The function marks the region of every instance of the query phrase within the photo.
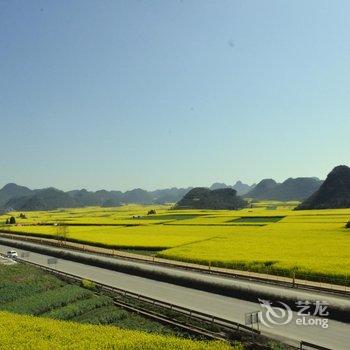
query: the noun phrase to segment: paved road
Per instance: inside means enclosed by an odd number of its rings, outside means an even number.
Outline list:
[[[249,312],[261,310],[258,300],[256,303],[233,298],[153,280],[83,264],[62,259],[58,259],[57,265],[50,265],[51,268],[94,280],[101,283],[120,288],[185,307],[210,314],[237,322],[244,323],[245,314]],[[296,325],[297,315],[293,312],[293,319],[287,324],[269,328],[263,325],[261,328],[263,333],[268,333],[276,337],[281,337],[296,341],[304,340],[336,350],[348,350],[350,342],[350,324],[329,320],[329,327],[325,328],[313,325],[304,326]],[[26,251],[21,249],[16,249],[20,255],[24,252],[29,253],[24,259],[47,267],[49,255],[40,254]],[[10,246],[0,245],[0,254],[12,249]]]

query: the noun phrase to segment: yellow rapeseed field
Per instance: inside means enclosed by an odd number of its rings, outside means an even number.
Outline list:
[[[181,349],[186,350],[216,350],[243,349],[240,345],[233,347],[223,342],[215,342],[195,341],[168,336],[153,334],[137,331],[123,330],[113,326],[101,326],[87,325],[64,321],[59,321],[36,317],[20,315],[4,312],[0,312],[0,321],[1,325],[0,329],[1,349],[31,349],[35,350],[58,349],[104,349],[145,350],[162,349],[177,350]]]
[[[256,203],[253,208],[247,208],[239,211],[187,210],[170,210],[170,206],[124,206],[116,208],[92,208],[61,210],[46,212],[27,212],[27,219],[19,220],[17,226],[4,226],[2,229],[54,238],[57,233],[57,226],[34,225],[38,223],[44,224],[64,222],[69,225],[68,239],[88,244],[106,246],[116,248],[159,250],[158,256],[166,258],[204,264],[278,274],[291,275],[295,273],[297,277],[345,284],[350,285],[350,230],[345,228],[345,224],[350,218],[350,209],[328,210],[293,211],[292,203]],[[147,216],[148,209],[156,208],[157,215]],[[10,214],[18,217],[19,213],[10,213],[0,219],[5,220]]]
[[[119,248],[158,249],[164,249],[214,237],[221,234],[230,232],[229,228],[221,227],[214,229],[207,227],[183,227],[179,229],[178,227],[159,225],[150,225],[146,226],[124,227],[92,226],[70,226],[67,235],[68,239],[85,243],[92,244],[96,243],[100,245]],[[57,227],[53,226],[16,226],[11,228],[11,232],[19,232],[31,234],[35,234],[54,238],[57,233]]]
[[[350,284],[350,231],[344,228],[344,224],[332,223],[287,223],[282,222],[261,227],[238,227],[232,228],[232,233],[195,243],[177,247],[163,251],[159,255],[167,258],[191,262],[195,262],[255,271],[260,272],[291,276],[295,272],[297,277],[309,279],[316,279],[331,282]]]

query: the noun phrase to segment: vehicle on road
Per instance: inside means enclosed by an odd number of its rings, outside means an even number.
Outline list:
[[[14,250],[9,250],[11,251],[7,251],[6,256],[7,258],[14,259],[18,258],[18,253]]]

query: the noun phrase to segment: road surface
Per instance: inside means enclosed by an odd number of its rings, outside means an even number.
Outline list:
[[[53,265],[48,265],[49,255],[30,252],[15,248],[20,257],[25,253],[22,259],[31,262],[35,263],[68,273],[93,280],[97,282],[126,290],[195,310],[244,324],[245,314],[250,312],[262,310],[259,302],[251,302],[207,292],[193,289],[136,276],[62,259],[57,259],[57,264]],[[350,342],[350,324],[340,322],[332,320],[328,320],[328,328],[323,328],[319,325],[296,325],[298,315],[293,311],[292,319],[288,324],[280,325],[274,325],[270,328],[261,324],[262,334],[268,334],[276,338],[285,338],[295,343],[303,340],[335,350],[348,350]],[[0,244],[0,253],[4,253],[9,250],[13,250],[11,246],[7,246]],[[306,317],[306,322],[310,319]]]

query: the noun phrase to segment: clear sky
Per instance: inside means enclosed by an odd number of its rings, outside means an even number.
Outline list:
[[[288,177],[307,176],[324,177],[337,164],[349,164],[350,136],[350,50],[349,1],[311,1],[165,0],[91,1],[87,0],[33,1],[0,0],[0,107],[1,129],[0,185],[10,182],[36,187],[55,186],[62,189],[85,188],[128,189],[136,187],[151,189],[171,186],[208,185],[216,181],[232,184],[237,179],[252,183],[267,177],[282,180]]]

